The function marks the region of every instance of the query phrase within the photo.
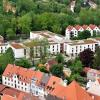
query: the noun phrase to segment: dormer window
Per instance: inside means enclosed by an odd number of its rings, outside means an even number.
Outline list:
[[[49,86],[47,86],[47,89],[49,89]]]
[[[54,86],[56,82],[54,80],[53,84]]]
[[[53,87],[49,87],[49,90],[53,89],[51,88]]]

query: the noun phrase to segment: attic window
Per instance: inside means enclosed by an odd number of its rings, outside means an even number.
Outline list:
[[[53,84],[54,86],[56,82],[54,80]]]
[[[51,88],[53,87],[49,87],[49,90],[53,89]]]
[[[49,89],[49,86],[47,86],[47,89]]]

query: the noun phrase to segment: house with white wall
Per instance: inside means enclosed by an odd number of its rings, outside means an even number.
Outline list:
[[[87,83],[87,87],[86,85],[87,91],[88,93],[93,94],[99,96],[100,96],[100,79],[97,79],[94,81],[89,80]]]
[[[67,39],[71,39],[73,37],[78,37],[79,32],[85,31],[86,30],[90,31],[92,37],[94,32],[95,32],[97,36],[100,32],[100,28],[98,26],[91,24],[89,25],[81,25],[83,26],[79,25],[71,26],[70,25],[66,28],[65,33],[66,40]]]
[[[6,52],[6,51],[8,48],[8,43],[0,43],[0,52],[1,54]]]
[[[14,53],[14,57],[17,59],[26,57],[26,50],[23,44],[19,43],[17,43],[13,42],[15,43],[11,43],[10,42],[9,47],[11,47]]]
[[[94,81],[99,78],[100,78],[100,71],[99,71],[95,69],[90,69],[87,73],[87,80],[90,80]]]
[[[67,85],[64,83],[66,82],[62,80],[62,79],[55,76],[49,75],[51,74],[46,74],[42,72],[33,70],[34,69],[28,69],[17,66],[16,65],[8,64],[3,74],[2,75],[2,84],[9,87],[19,90],[23,92],[30,93],[36,96],[41,96],[39,97],[43,96],[48,93],[49,89],[50,90],[52,89],[50,88],[46,88],[49,87],[48,85],[50,85],[50,87],[52,86],[53,88],[54,84],[56,87],[56,84],[60,84],[64,86]]]
[[[76,28],[72,26],[68,26],[65,31],[65,35],[66,37],[64,38],[69,39],[73,37],[77,37],[78,36],[78,32]]]
[[[42,72],[38,71],[36,71],[24,68],[14,65],[8,64],[2,76],[2,84],[12,88],[14,88],[21,91],[28,93],[33,93],[35,96],[40,95],[38,96],[43,96],[44,92],[43,89],[38,86],[40,84],[43,74]],[[32,80],[35,79],[37,80],[33,83]],[[31,84],[34,84],[34,87],[31,87]],[[32,91],[30,90],[34,89],[35,93]]]

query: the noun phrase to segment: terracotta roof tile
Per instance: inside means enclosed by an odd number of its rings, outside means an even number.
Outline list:
[[[83,27],[79,25],[77,25],[76,24],[75,29],[78,30]]]
[[[37,96],[36,98],[35,96],[28,93],[22,92],[20,91],[9,87],[9,88],[4,86],[5,88],[5,89],[1,91],[3,92],[0,92],[2,95],[3,93],[2,98],[1,100],[28,100],[26,99],[33,100],[39,100]],[[1,86],[2,86],[2,85],[1,84]]]
[[[14,65],[10,64],[8,64],[3,74],[3,76],[12,77],[13,77],[14,74],[18,75],[19,79],[20,80],[27,83],[30,83],[32,78],[35,77],[36,77],[39,83],[43,75],[43,73],[39,71],[36,71],[24,68]]]
[[[86,91],[82,88],[81,87],[76,81],[74,81],[66,87],[65,88],[60,86],[60,87],[53,91],[56,91],[51,93],[55,94],[53,95],[56,96],[62,99],[67,100],[92,100],[92,99]],[[62,91],[64,92],[61,92]]]
[[[5,89],[6,86],[5,86],[1,84],[0,85],[0,92]]]
[[[58,85],[56,84],[61,84],[62,79],[55,76],[51,76],[49,79],[49,80],[46,86],[46,90],[49,92],[53,92],[51,91]]]
[[[86,30],[88,26],[89,25],[84,25],[82,26],[84,30]]]
[[[7,95],[9,95],[13,97],[18,97],[20,93],[21,92],[15,89],[6,87],[2,92],[0,92],[1,93]]]
[[[2,97],[1,95],[1,100],[16,100],[18,99],[9,95],[3,95]]]
[[[90,24],[89,26],[93,31],[94,29],[96,26],[97,25]]]
[[[74,27],[69,25],[67,28],[70,32]]]
[[[28,93],[21,92],[17,100],[39,100],[38,97],[32,95]]]

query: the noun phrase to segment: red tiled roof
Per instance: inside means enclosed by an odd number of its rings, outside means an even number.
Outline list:
[[[89,27],[93,30],[96,26],[97,25],[90,24]]]
[[[94,96],[94,100],[100,100],[100,96]]]
[[[41,82],[42,76],[43,78],[43,73],[39,71],[36,71],[36,72],[34,77],[38,79],[36,84],[39,85]]]
[[[57,96],[62,92],[60,91],[65,91],[66,87],[63,86],[59,84],[57,84],[54,89],[51,93],[51,95]]]
[[[5,86],[1,84],[0,85],[0,92],[5,89],[6,86]]]
[[[84,30],[86,30],[88,26],[89,25],[84,25],[82,26]]]
[[[21,92],[17,100],[40,100],[38,98],[32,95],[27,93]]]
[[[1,93],[0,91],[1,94],[3,94],[1,98],[1,100],[28,100],[26,99],[33,100],[40,100],[38,98],[33,95],[32,95],[28,93],[22,92],[21,91],[8,87],[10,88],[3,86],[5,87],[4,91],[3,89]],[[2,85],[1,84],[1,86],[2,86]]]
[[[93,94],[89,93],[89,94],[92,98],[92,100],[100,100],[100,96]]]
[[[83,27],[79,25],[77,25],[76,24],[75,29],[79,30],[79,29]]]
[[[36,71],[24,68],[14,65],[10,64],[8,64],[3,74],[3,76],[11,77],[15,74],[17,74],[19,76],[19,80],[23,81],[27,83],[31,83],[30,82],[33,77],[36,77],[39,82],[43,75],[43,73],[39,71]]]
[[[67,28],[70,32],[74,27],[69,25]]]
[[[53,89],[58,85],[56,84],[61,84],[61,80],[62,82],[61,78],[55,76],[51,76],[46,86],[46,90],[49,92],[53,91],[51,90]]]
[[[55,94],[53,95],[58,97],[65,100],[92,100],[92,99],[86,91],[82,88],[81,87],[76,81],[73,81],[72,83],[65,88],[62,87],[56,88],[55,93],[53,92],[51,93]],[[62,89],[63,92],[61,92]]]
[[[7,95],[11,95],[9,96],[16,97],[14,96],[18,97],[20,93],[21,92],[17,90],[12,88],[7,88],[7,87],[1,92],[0,93]]]
[[[1,100],[18,100],[18,99],[9,95],[3,95],[2,97],[1,95]]]

